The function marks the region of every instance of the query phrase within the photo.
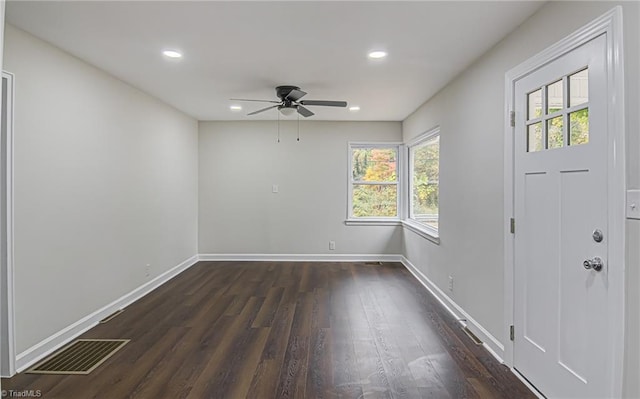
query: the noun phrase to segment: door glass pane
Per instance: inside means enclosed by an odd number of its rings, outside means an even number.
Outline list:
[[[393,184],[387,185],[370,185],[354,184],[353,189],[353,216],[360,217],[390,217],[397,216],[397,185]]]
[[[576,145],[585,144],[589,142],[589,112],[588,107],[584,109],[580,110],[569,114],[570,130],[569,145]]]
[[[589,98],[588,87],[588,70],[586,69],[569,76],[569,102],[571,107],[576,106],[588,102]]]
[[[547,114],[551,114],[564,108],[563,103],[563,81],[561,80],[547,86]]]
[[[547,121],[548,149],[555,148],[559,148],[563,146],[563,116],[558,116]]]
[[[542,88],[536,91],[528,94],[528,115],[527,119],[533,119],[542,116]]]
[[[543,145],[542,128],[542,122],[538,122],[527,127],[527,141],[528,145],[527,150],[529,152],[533,152],[540,151],[544,149]]]

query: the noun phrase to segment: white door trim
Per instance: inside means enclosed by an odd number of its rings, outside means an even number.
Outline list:
[[[2,338],[1,344],[4,358],[8,359],[8,364],[1,364],[2,377],[8,377],[13,376],[16,372],[15,334],[14,329],[15,322],[14,295],[14,253],[13,242],[14,234],[13,193],[13,147],[14,125],[13,108],[15,103],[14,80],[14,75],[3,70],[2,77],[7,79],[7,111],[6,152],[4,155],[4,159],[6,170],[6,196],[3,200],[4,204],[0,210],[5,214],[6,220],[6,229],[5,233],[7,253],[6,258],[6,287],[3,287],[3,293],[2,302],[7,302],[2,306],[6,306],[7,312],[0,322]]]
[[[609,325],[617,327],[609,343],[610,357],[607,364],[602,367],[603,372],[609,373],[607,380],[612,382],[608,389],[611,397],[622,397],[624,353],[625,243],[625,127],[622,8],[617,6],[611,10],[550,47],[510,70],[505,74],[505,114],[504,129],[505,135],[504,160],[504,290],[505,294],[503,335],[505,339],[504,361],[509,367],[513,367],[513,342],[509,340],[510,328],[514,322],[514,236],[510,231],[510,219],[514,217],[514,129],[511,125],[511,113],[515,104],[515,82],[563,55],[601,35],[606,34],[606,53],[608,97],[607,101],[608,137],[608,183],[609,265],[614,265],[609,271],[608,309]]]

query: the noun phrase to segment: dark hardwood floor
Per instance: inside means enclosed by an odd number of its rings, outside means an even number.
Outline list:
[[[483,348],[474,344],[448,312],[400,264],[247,262],[201,262],[126,309],[122,314],[84,334],[82,338],[129,338],[132,342],[88,376],[70,376],[22,374],[1,381],[3,390],[40,390],[43,398],[83,399],[88,398],[193,398],[252,398],[531,398],[535,397],[507,368],[501,365]]]

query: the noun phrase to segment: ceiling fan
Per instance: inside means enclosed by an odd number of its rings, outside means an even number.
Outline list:
[[[276,87],[276,94],[280,101],[270,100],[240,99],[230,99],[237,101],[247,101],[273,103],[274,105],[246,114],[249,116],[264,112],[271,109],[276,108],[285,115],[290,115],[297,111],[301,116],[308,117],[315,114],[304,106],[320,106],[343,107],[347,107],[347,101],[311,100],[299,100],[308,93],[306,93],[296,86],[286,85]]]

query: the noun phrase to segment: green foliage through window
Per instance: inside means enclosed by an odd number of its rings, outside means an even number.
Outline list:
[[[398,152],[396,147],[365,147],[361,148],[352,148],[352,217],[393,217],[398,216],[397,202],[398,194],[397,160]]]
[[[589,141],[589,108],[583,109],[569,114],[570,122],[570,135],[569,139],[570,145],[574,145],[587,144]]]
[[[589,143],[589,88],[588,69],[587,68],[565,77],[527,94],[527,115],[526,134],[527,152],[534,152],[564,147],[581,145]],[[543,98],[546,99],[546,112],[543,112]],[[546,130],[546,141],[543,131]],[[576,108],[582,104],[581,110]],[[568,104],[565,103],[568,97]]]
[[[437,229],[439,216],[439,135],[429,139],[425,142],[421,143],[410,149],[411,155],[411,213],[410,218],[419,222]]]

